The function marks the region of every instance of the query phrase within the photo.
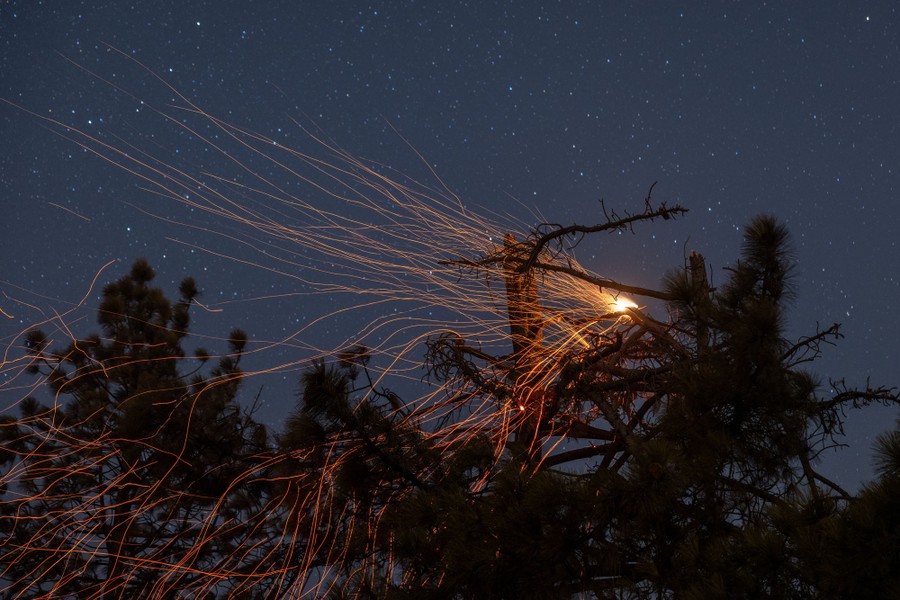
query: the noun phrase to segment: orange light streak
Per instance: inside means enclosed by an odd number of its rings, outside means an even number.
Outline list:
[[[165,199],[208,220],[159,217],[174,227],[216,239],[220,246],[168,237],[181,245],[263,271],[301,287],[297,292],[267,295],[247,290],[242,298],[199,308],[220,313],[224,304],[290,298],[334,300],[284,338],[250,343],[247,352],[262,356],[288,346],[331,361],[336,351],[361,344],[370,349],[372,384],[355,399],[356,408],[378,400],[377,391],[396,379],[421,382],[422,355],[427,352],[458,361],[455,368],[432,374],[421,395],[385,412],[395,425],[415,428],[422,445],[449,456],[459,444],[482,437],[491,440],[495,466],[510,458],[516,443],[525,444],[539,467],[582,439],[606,433],[633,417],[634,407],[648,401],[638,390],[601,407],[564,387],[573,368],[592,374],[598,386],[635,365],[655,366],[650,354],[640,354],[649,341],[678,335],[637,310],[637,304],[580,276],[590,274],[567,246],[543,248],[525,273],[533,231],[523,222],[496,214],[481,215],[470,209],[427,167],[438,189],[395,174],[303,129],[326,160],[210,115],[148,70],[182,105],[164,110],[141,104],[227,161],[241,181],[224,173],[166,163],[120,138],[115,144],[56,120],[25,110],[61,136],[140,181],[155,200]],[[384,507],[411,491],[386,481],[376,485],[377,498],[348,497],[337,478],[345,466],[365,459],[364,442],[387,444],[385,435],[362,441],[337,433],[318,449],[262,450],[225,490],[177,489],[179,470],[205,466],[190,455],[193,420],[222,385],[269,372],[297,371],[305,365],[274,358],[269,368],[202,381],[196,390],[146,390],[122,399],[117,411],[161,393],[154,406],[186,407],[186,415],[176,424],[168,420],[141,439],[124,438],[98,423],[105,408],[72,417],[61,399],[41,413],[18,419],[22,439],[38,440],[0,478],[11,489],[41,492],[0,502],[22,509],[10,518],[14,526],[35,519],[44,523],[29,539],[9,538],[0,548],[10,565],[34,559],[29,575],[42,581],[45,573],[59,572],[46,598],[76,581],[79,571],[114,573],[99,588],[81,592],[86,599],[124,593],[149,572],[148,597],[163,597],[176,589],[221,593],[271,586],[271,597],[318,597],[339,586],[348,573],[404,579],[392,555],[376,556]],[[86,358],[57,391],[57,399],[84,378],[104,377],[185,357],[95,359],[76,345]],[[71,328],[75,308],[84,306],[106,263],[74,308],[39,320],[15,335],[45,324],[73,343],[78,339]],[[15,381],[40,360],[7,341],[1,371]],[[309,337],[322,324],[354,322],[360,326],[344,339],[323,343]],[[352,564],[346,540],[363,534],[366,559]],[[474,477],[467,492],[476,495],[490,488],[492,469]],[[163,447],[160,436],[177,425],[185,437]],[[414,476],[427,481],[437,468],[423,465]],[[122,345],[127,354],[151,348],[151,344]],[[160,471],[153,485],[145,485],[145,473]],[[47,514],[25,514],[39,506],[53,507]],[[170,531],[143,531],[161,521]],[[417,445],[410,442],[397,451],[415,453]],[[164,211],[133,205],[145,215]]]

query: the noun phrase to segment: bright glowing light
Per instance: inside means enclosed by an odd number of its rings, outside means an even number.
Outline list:
[[[638,306],[635,302],[630,299],[620,295],[614,300],[612,304],[615,312],[625,312],[629,309],[638,308]]]
[[[623,287],[580,266],[571,247],[552,237],[552,226],[532,227],[509,216],[472,211],[437,178],[434,188],[357,157],[328,140],[308,135],[316,154],[287,146],[210,115],[163,82],[167,96],[174,94],[182,106],[176,117],[160,110],[159,117],[190,132],[196,142],[226,158],[241,178],[156,159],[126,141],[112,142],[59,121],[34,115],[83,149],[131,174],[155,195],[145,214],[161,213],[157,202],[167,198],[183,217],[158,217],[192,234],[170,238],[193,252],[229,258],[237,264],[257,267],[295,287],[284,294],[250,297],[241,301],[263,303],[288,296],[307,300],[297,330],[275,340],[251,340],[247,353],[259,355],[283,347],[316,358],[332,358],[337,351],[356,345],[367,347],[368,396],[358,402],[383,400],[375,391],[390,379],[421,382],[424,347],[429,381],[418,398],[390,398],[399,425],[415,432],[429,451],[450,454],[475,436],[491,441],[498,465],[514,444],[525,445],[532,460],[556,466],[576,460],[610,458],[626,450],[619,429],[636,430],[662,397],[646,391],[642,369],[661,369],[660,356],[679,349],[666,326],[640,314],[619,318],[638,304],[611,291]],[[58,516],[16,546],[22,564],[35,559],[35,574],[68,556],[82,556],[88,568],[104,569],[114,557],[136,572],[159,574],[154,590],[160,598],[190,573],[197,591],[272,585],[271,597],[324,596],[339,582],[328,570],[348,560],[339,541],[361,527],[376,530],[385,506],[398,491],[392,478],[377,484],[387,500],[350,504],[337,481],[345,464],[357,459],[360,449],[339,435],[320,446],[265,450],[195,515],[166,517],[179,531],[169,542],[128,554],[109,525],[110,509],[120,507],[133,524],[154,523],[177,502],[164,485],[136,487],[145,467],[121,460],[117,438],[78,437],[78,423],[67,421],[65,432],[55,430],[55,408],[40,413],[25,415],[15,426],[60,437],[53,456],[41,437],[9,472],[0,472],[0,489],[14,490],[41,481],[42,471],[19,466],[61,460],[91,486],[71,495],[63,485],[48,486],[45,494],[20,500],[0,497],[0,509],[5,515],[52,505]],[[0,388],[27,396],[38,383],[16,379],[38,360],[15,346],[30,327],[0,343]],[[51,327],[58,338],[78,340],[67,325],[76,319],[72,312],[45,312],[0,290],[18,311],[35,310],[32,327]],[[308,363],[276,356],[258,372],[244,371],[240,376],[297,371]],[[361,322],[348,340],[317,337],[317,326]],[[235,547],[207,563],[197,561],[205,546],[220,535]],[[357,572],[387,568],[386,581],[392,581],[390,557],[372,552]],[[434,474],[431,464],[414,463],[421,472],[400,473],[418,486]],[[491,483],[492,469],[470,483],[473,495]],[[0,580],[10,581],[11,560],[0,566]],[[171,552],[175,542],[196,545],[190,552]],[[245,497],[234,492],[252,486],[266,492]],[[247,539],[234,538],[237,521],[246,525]],[[197,307],[216,313],[231,301]],[[123,489],[134,490],[126,504],[120,499]],[[115,585],[131,577],[122,567]],[[218,132],[215,144],[205,131]]]

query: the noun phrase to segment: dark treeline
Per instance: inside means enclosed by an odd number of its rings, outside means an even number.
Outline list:
[[[747,226],[743,254],[714,290],[702,256],[694,254],[654,292],[616,283],[546,259],[575,237],[678,216],[684,209],[648,205],[644,212],[589,227],[542,227],[521,241],[510,235],[494,253],[459,260],[460,274],[479,277],[500,273],[509,315],[509,350],[497,356],[452,332],[437,332],[427,343],[426,371],[442,392],[428,403],[405,400],[373,381],[368,349],[352,347],[307,367],[299,382],[299,399],[278,433],[254,420],[251,398],[241,398],[241,362],[248,336],[236,328],[219,349],[183,351],[198,286],[185,279],[174,302],[153,284],[154,271],[143,259],[105,289],[97,317],[100,333],[55,348],[44,332],[33,330],[24,341],[32,373],[46,384],[52,403],[25,398],[0,423],[0,596],[14,598],[291,598],[299,597],[370,598],[900,598],[900,432],[878,439],[878,479],[852,495],[816,471],[817,457],[837,443],[847,411],[899,401],[894,388],[849,389],[836,379],[824,386],[803,368],[841,335],[835,325],[795,341],[785,339],[785,305],[791,294],[789,239],[783,225],[765,215]],[[540,300],[549,278],[575,277],[616,294],[623,291],[664,300],[671,316],[665,323],[624,305],[588,323],[568,323],[584,343],[553,353],[543,327],[549,317]]]

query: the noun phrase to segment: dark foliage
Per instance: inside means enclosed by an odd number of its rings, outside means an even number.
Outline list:
[[[140,597],[157,590],[192,589],[203,570],[224,562],[223,553],[253,537],[247,531],[222,529],[210,538],[216,524],[206,521],[215,511],[229,512],[234,483],[245,473],[250,458],[266,449],[266,431],[243,412],[235,400],[241,377],[239,364],[247,336],[240,330],[232,331],[228,351],[209,372],[201,376],[184,356],[182,344],[188,334],[189,310],[199,291],[191,278],[181,284],[182,297],[173,305],[159,288],[151,286],[155,273],[145,260],[136,261],[128,275],[105,287],[97,317],[103,334],[75,340],[52,351],[48,336],[38,330],[27,334],[25,345],[33,360],[31,370],[45,378],[55,401],[48,406],[30,397],[20,403],[18,416],[6,416],[0,426],[4,444],[3,461],[10,469],[0,508],[0,573],[8,585],[3,593],[18,597]]]
[[[450,598],[744,598],[883,597],[894,583],[897,540],[891,502],[896,500],[896,457],[885,459],[882,481],[854,498],[814,470],[817,454],[831,445],[846,409],[898,401],[893,389],[848,390],[824,398],[815,379],[797,367],[818,355],[821,343],[839,337],[836,326],[794,343],[785,339],[785,307],[792,297],[790,248],[786,229],[769,215],[747,226],[743,255],[718,290],[711,288],[702,256],[694,254],[685,270],[668,275],[659,297],[668,298],[676,318],[666,325],[635,309],[617,336],[596,338],[597,346],[565,357],[552,380],[541,373],[539,393],[534,368],[542,350],[536,286],[515,278],[519,268],[541,270],[539,252],[508,238],[503,256],[465,262],[467,269],[500,264],[505,270],[509,309],[515,359],[491,357],[452,333],[435,338],[430,348],[431,372],[451,384],[452,394],[477,402],[514,400],[543,414],[511,425],[505,441],[474,434],[463,443],[449,443],[425,429],[410,428],[387,403],[378,404],[368,386],[354,403],[347,374],[318,364],[304,376],[303,409],[289,421],[288,432],[348,458],[334,478],[343,498],[364,499],[366,528],[356,528],[341,550],[352,568],[341,579],[341,597]],[[877,577],[867,581],[863,546],[868,538],[884,551]],[[589,441],[576,449],[555,452],[553,440],[562,434]],[[881,450],[888,457],[900,444],[886,437]],[[554,237],[544,231],[533,243],[545,245]]]
[[[498,356],[455,332],[438,333],[426,344],[426,370],[440,393],[406,403],[372,376],[373,355],[362,345],[312,363],[301,378],[299,400],[274,439],[237,404],[246,334],[235,328],[221,357],[199,347],[186,359],[183,347],[198,286],[185,279],[177,303],[167,301],[146,261],[137,261],[129,275],[105,287],[98,317],[101,333],[62,345],[38,330],[24,337],[32,372],[43,377],[57,401],[47,406],[30,397],[0,421],[0,463],[7,469],[0,488],[0,562],[5,593],[20,597],[197,597],[280,598],[306,594],[339,598],[900,598],[900,433],[879,439],[879,478],[854,497],[816,471],[818,454],[835,443],[847,411],[899,400],[893,388],[852,389],[834,380],[830,396],[803,367],[841,335],[836,325],[795,341],[786,340],[786,304],[792,299],[790,246],[786,229],[771,216],[758,217],[746,228],[744,251],[716,290],[711,286],[703,256],[693,253],[684,269],[666,275],[662,290],[649,290],[597,277],[556,258],[566,251],[565,240],[681,215],[683,208],[650,205],[641,214],[609,216],[598,226],[542,226],[523,241],[509,235],[495,252],[458,261],[461,271],[503,284],[509,322],[509,348]],[[664,323],[637,307],[604,308],[608,314],[563,315],[545,295],[559,276],[615,295],[623,292],[665,301],[671,316]]]

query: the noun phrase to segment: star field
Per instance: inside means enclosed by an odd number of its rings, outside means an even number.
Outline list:
[[[900,15],[892,3],[462,2],[226,2],[79,3],[9,2],[0,9],[0,97],[41,116],[55,118],[109,141],[121,139],[153,157],[239,178],[233,164],[176,124],[164,125],[150,108],[170,106],[176,98],[152,73],[212,114],[270,137],[281,145],[305,145],[307,137],[298,124],[317,130],[356,154],[438,187],[443,181],[470,209],[510,213],[529,223],[601,222],[600,198],[610,208],[639,210],[652,183],[655,198],[691,208],[685,219],[595,241],[578,250],[585,266],[612,278],[652,288],[693,249],[705,255],[716,280],[740,252],[741,226],[757,213],[773,212],[789,226],[795,243],[797,286],[790,336],[812,333],[817,323],[843,322],[846,339],[812,368],[823,376],[846,377],[849,384],[898,383],[896,340],[899,336],[900,258],[896,232],[900,219],[900,103]],[[186,246],[186,240],[223,249],[221,236],[198,234],[165,219],[223,229],[207,216],[153,201],[134,178],[54,134],[22,110],[2,105],[0,180],[4,188],[0,280],[5,291],[45,307],[77,302],[102,264],[118,259],[103,281],[122,275],[132,260],[145,255],[158,270],[160,282],[174,295],[178,280],[192,274],[204,289],[203,301],[226,310],[197,315],[197,327],[223,333],[237,325],[259,339],[281,339],[307,320],[309,312],[289,297],[260,306],[226,301],[299,292],[303,284]],[[873,408],[847,422],[850,450],[826,457],[825,472],[851,487],[872,476],[870,449],[874,436],[892,425],[897,411]],[[261,379],[266,414],[275,423],[293,404],[296,369]],[[15,334],[24,324],[7,318],[3,337]],[[138,59],[152,74],[118,53]]]

